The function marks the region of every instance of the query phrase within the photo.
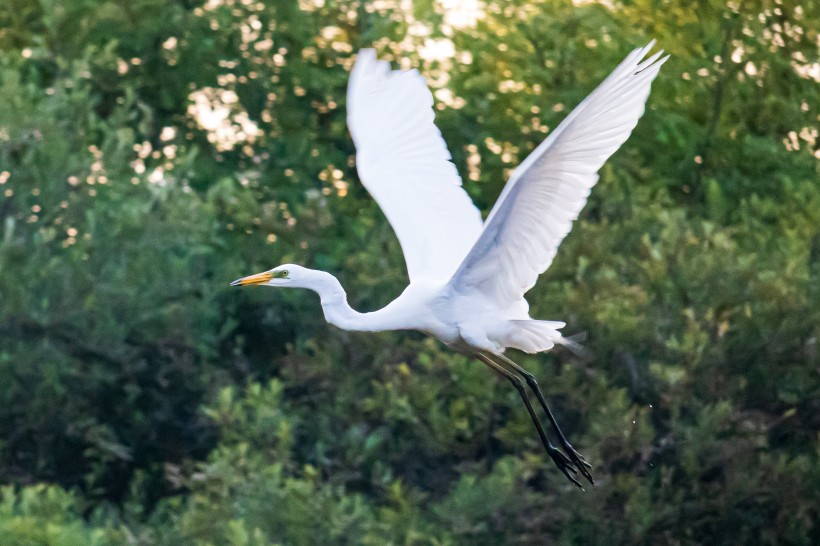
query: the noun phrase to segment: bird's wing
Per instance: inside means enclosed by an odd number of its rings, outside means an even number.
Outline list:
[[[462,187],[460,178],[439,130],[434,125],[433,99],[424,79],[417,71],[391,71],[388,62],[377,60],[374,50],[360,50],[349,81],[347,103],[349,128],[357,149],[357,170],[364,185],[377,202],[392,226],[402,247],[411,281],[425,278],[447,280],[451,277],[481,233],[482,221],[480,213]]]
[[[645,47],[634,50],[593,92],[572,111],[547,139],[536,148],[513,173],[486,221],[481,235],[450,281],[450,285],[462,292],[480,290],[499,305],[506,306],[521,299],[551,263],[559,245],[567,234],[586,201],[591,189],[598,179],[598,170],[628,137],[643,113],[653,79],[668,56],[658,60],[662,51],[643,61],[655,41]]]

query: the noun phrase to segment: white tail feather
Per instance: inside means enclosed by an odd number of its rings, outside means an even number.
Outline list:
[[[564,327],[566,323],[555,321],[525,320],[512,320],[506,336],[502,343],[505,347],[514,348],[531,354],[549,350],[557,343],[561,343],[562,337],[558,329]]]
[[[587,337],[587,332],[581,332],[570,336],[565,337],[563,336],[554,342],[557,344],[562,345],[578,357],[585,359],[590,357],[590,351],[581,344]]]

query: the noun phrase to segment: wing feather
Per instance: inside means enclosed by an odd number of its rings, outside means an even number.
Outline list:
[[[535,284],[537,277],[549,267],[561,242],[569,232],[598,178],[598,170],[629,136],[643,113],[653,80],[668,57],[660,58],[662,51],[642,60],[655,44],[653,40],[648,46],[635,50],[583,101],[573,110],[548,138],[537,147],[512,174],[488,218],[479,238],[450,281],[450,285],[460,291],[480,290],[502,307],[513,305]]]
[[[410,280],[426,279],[449,279],[477,239],[482,229],[481,215],[461,185],[461,180],[441,135],[434,123],[433,99],[424,79],[417,71],[391,71],[387,62],[377,60],[374,50],[361,50],[350,78],[348,89],[348,125],[357,149],[357,169],[363,184],[377,202],[396,233],[404,254]]]

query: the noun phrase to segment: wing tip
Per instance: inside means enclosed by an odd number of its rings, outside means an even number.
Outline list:
[[[656,44],[656,40],[652,39],[645,47],[638,49],[634,51],[640,51],[640,55],[636,57],[639,62],[635,66],[634,74],[638,74],[647,70],[655,68],[659,69],[669,58],[670,54],[660,57],[665,53],[664,49],[660,49],[649,57],[646,56]]]
[[[357,79],[361,76],[374,77],[378,77],[380,72],[387,73],[390,71],[389,63],[385,61],[380,61],[374,48],[363,48],[358,51],[351,74],[351,81]]]
[[[357,56],[356,62],[358,63],[362,61],[368,62],[367,61],[376,59],[376,52],[374,48],[363,48],[358,51]]]

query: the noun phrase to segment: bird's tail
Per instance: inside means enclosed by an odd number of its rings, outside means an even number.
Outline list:
[[[587,336],[587,332],[581,332],[570,336],[562,337],[554,343],[564,346],[566,348],[578,357],[584,359],[588,358],[591,354],[589,350],[582,345],[582,342],[586,340]]]
[[[514,348],[531,354],[549,350],[557,343],[562,343],[563,338],[558,330],[566,325],[565,323],[557,321],[527,320],[511,320],[509,329],[506,338],[503,342],[504,347]]]

